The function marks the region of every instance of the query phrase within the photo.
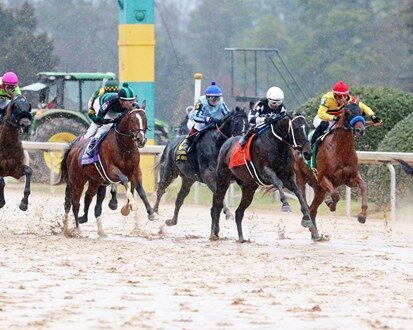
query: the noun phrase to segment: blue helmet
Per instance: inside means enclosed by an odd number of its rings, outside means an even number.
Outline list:
[[[222,90],[218,87],[214,81],[212,81],[210,86],[205,90],[205,94],[207,97],[212,96],[218,96],[218,97],[222,96]]]

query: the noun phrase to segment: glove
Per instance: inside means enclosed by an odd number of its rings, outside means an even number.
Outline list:
[[[376,124],[376,123],[380,123],[381,121],[381,120],[378,116],[372,115],[371,118],[372,122]]]
[[[333,119],[333,121],[337,122],[338,121],[340,117],[338,116],[334,116]]]
[[[267,124],[270,124],[273,119],[274,118],[269,117],[265,117],[264,121],[266,125]]]

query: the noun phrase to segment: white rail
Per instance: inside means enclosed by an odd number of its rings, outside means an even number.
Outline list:
[[[393,165],[398,163],[395,159],[400,159],[405,161],[411,165],[413,165],[413,153],[380,152],[372,152],[358,151],[357,153],[360,164],[386,164],[390,173],[390,190],[391,212],[391,219],[396,221],[396,177],[395,170]],[[69,144],[63,143],[56,143],[40,142],[24,141],[22,142],[24,149],[29,150],[56,151],[62,152]],[[153,154],[160,155],[164,149],[164,146],[152,145],[140,149],[141,153],[146,154]],[[351,188],[346,187],[346,214],[350,217],[351,201]],[[54,182],[54,175],[53,166],[51,166],[50,182]],[[51,153],[52,165],[53,165],[54,156]],[[230,189],[230,194],[233,195],[233,190]],[[196,198],[195,203],[199,202]],[[228,199],[231,200],[231,195]]]

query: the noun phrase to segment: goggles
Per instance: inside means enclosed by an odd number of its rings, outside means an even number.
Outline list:
[[[18,86],[17,85],[11,84],[5,84],[5,88],[13,90],[14,89]]]
[[[221,97],[219,96],[209,96],[208,99],[215,102],[215,101],[219,101]]]
[[[336,99],[346,99],[348,95],[342,94],[343,95],[335,94],[334,95]]]
[[[268,99],[269,104],[276,106],[277,106],[281,105],[283,101],[282,100],[278,100]]]

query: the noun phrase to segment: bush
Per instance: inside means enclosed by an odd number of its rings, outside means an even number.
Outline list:
[[[365,87],[359,86],[351,89],[351,95],[359,98],[364,103],[370,107],[383,121],[383,125],[379,127],[371,127],[367,128],[366,135],[357,142],[357,150],[370,151],[380,150],[378,147],[386,134],[401,120],[413,112],[413,93],[409,93],[386,87]],[[312,125],[312,120],[316,114],[322,94],[320,94],[298,108],[296,111],[306,113],[309,124]]]
[[[377,148],[381,151],[394,152],[413,152],[413,135],[412,131],[413,123],[413,112],[404,120],[399,121],[393,128],[384,138]],[[389,171],[386,165],[380,165],[378,166],[370,167],[367,172],[370,199],[376,203],[381,204],[387,204],[389,201],[389,194],[390,180]],[[413,178],[409,176],[398,166],[396,169],[396,188],[398,196],[404,196],[410,193],[410,191],[413,186]]]

